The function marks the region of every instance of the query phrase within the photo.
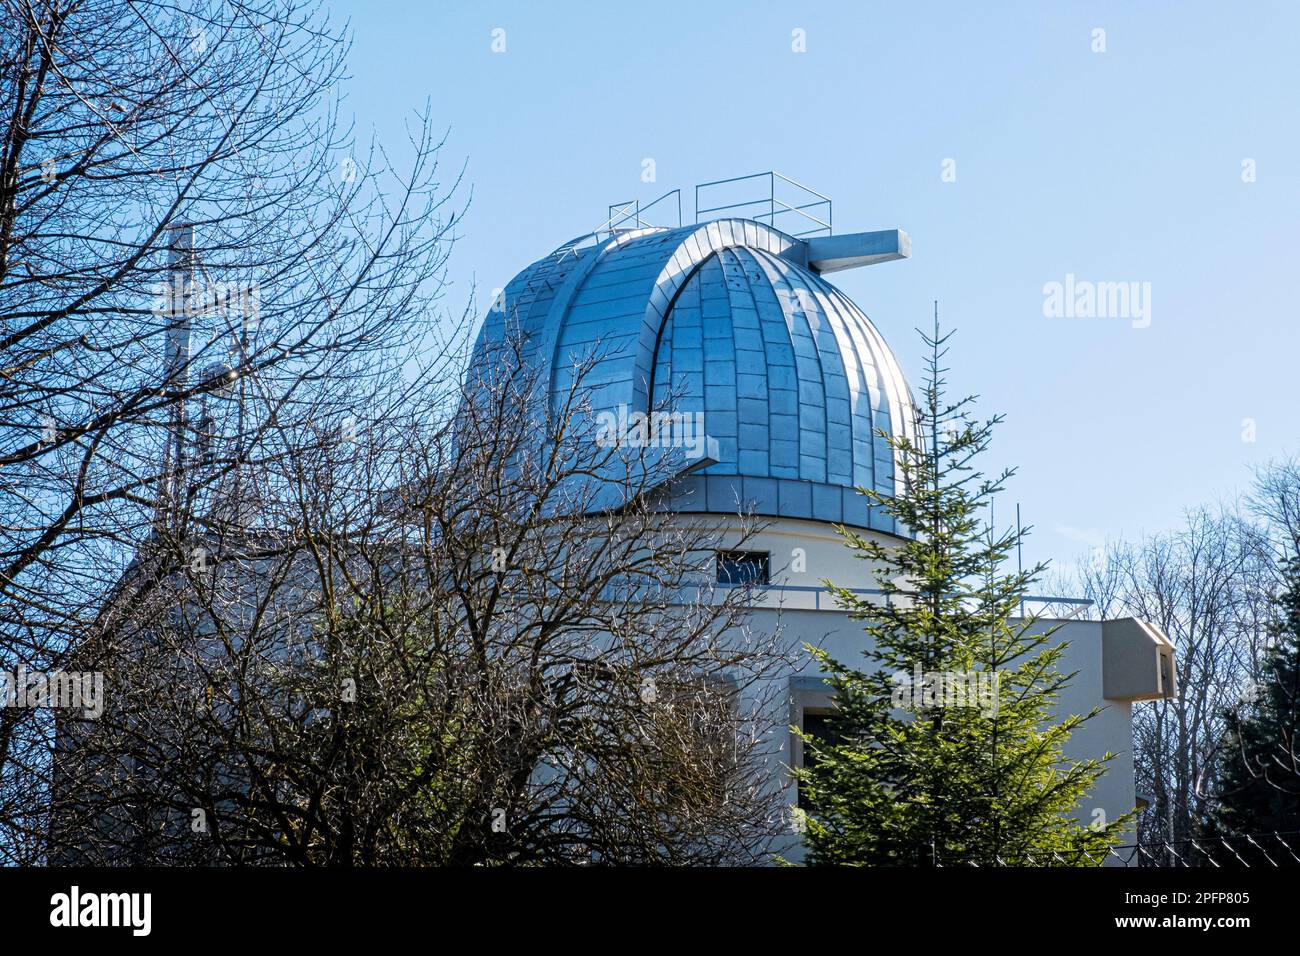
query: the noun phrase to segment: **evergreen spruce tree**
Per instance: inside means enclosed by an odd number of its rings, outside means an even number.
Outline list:
[[[1300,830],[1300,558],[1293,558],[1285,564],[1286,587],[1279,600],[1279,619],[1273,630],[1274,641],[1265,666],[1265,676],[1252,703],[1241,712],[1228,714],[1226,742],[1215,788],[1216,804],[1209,828],[1211,837],[1242,837],[1261,834],[1281,834],[1294,852],[1300,854],[1300,840],[1293,838]],[[1295,857],[1280,849],[1270,855],[1275,862],[1296,866]],[[1232,846],[1245,849],[1244,845],[1233,842]]]
[[[940,336],[937,318],[933,335],[921,334],[930,350],[919,444],[901,436],[888,437],[898,460],[900,488],[893,497],[859,489],[910,533],[902,543],[884,546],[843,527],[838,530],[858,558],[872,562],[883,600],[825,582],[853,620],[862,621],[870,642],[867,668],[858,670],[812,647],[836,693],[825,739],[805,734],[805,767],[795,772],[807,810],[804,820],[810,863],[873,865],[1089,865],[1101,862],[1128,820],[1095,818],[1084,800],[1110,759],[1069,761],[1062,750],[1072,732],[1098,712],[1052,720],[1051,709],[1072,675],[1057,670],[1064,647],[1030,618],[1018,618],[1027,589],[1044,568],[1004,573],[1025,529],[994,532],[990,518],[993,499],[1013,470],[989,480],[975,466],[1001,416],[978,422],[968,414],[975,395],[950,404],[946,397],[943,362],[951,332]]]

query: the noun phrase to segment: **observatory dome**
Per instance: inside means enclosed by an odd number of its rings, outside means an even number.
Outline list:
[[[509,283],[486,318],[475,349],[478,356],[510,335],[519,336],[553,408],[571,386],[574,365],[589,358],[595,363],[582,380],[595,412],[647,412],[670,400],[673,411],[700,413],[711,447],[707,461],[684,480],[680,510],[734,513],[742,502],[762,516],[830,521],[897,534],[893,522],[855,491],[861,486],[892,495],[897,475],[893,450],[879,434],[917,436],[914,404],[895,357],[863,311],[817,272],[809,253],[812,244],[753,220],[727,219],[679,228],[639,228],[581,237],[527,267]]]

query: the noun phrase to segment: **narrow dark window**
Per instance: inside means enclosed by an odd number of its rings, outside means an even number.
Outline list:
[[[802,729],[824,746],[832,746],[840,742],[840,736],[830,714],[826,712],[811,712],[804,710],[802,717]],[[815,774],[820,774],[820,769],[815,755],[805,742],[802,747],[800,765],[806,769],[812,769]],[[801,789],[798,795],[798,806],[805,811],[811,809],[805,794]]]
[[[748,551],[720,551],[717,557],[717,583],[726,586],[765,585],[769,584],[770,564],[770,552]]]

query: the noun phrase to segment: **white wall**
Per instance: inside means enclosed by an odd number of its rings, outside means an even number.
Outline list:
[[[1084,714],[1101,707],[1101,712],[1077,730],[1065,752],[1074,759],[1100,758],[1108,752],[1116,755],[1077,814],[1086,824],[1099,809],[1109,822],[1133,810],[1135,803],[1132,745],[1131,703],[1103,699],[1103,646],[1101,622],[1039,620],[1038,630],[1060,624],[1055,639],[1066,644],[1060,665],[1061,673],[1076,673],[1057,701],[1056,715]],[[819,587],[823,578],[838,585],[859,588],[879,587],[869,563],[856,558],[832,528],[817,522],[780,520],[741,545],[745,550],[770,551],[773,586]],[[779,625],[789,648],[796,649],[809,644],[827,649],[836,659],[860,668],[870,666],[862,654],[868,643],[860,622],[849,621],[846,613],[835,608],[829,594],[770,590],[757,599],[750,625],[768,634]],[[797,748],[787,727],[799,717],[794,697],[809,695],[809,688],[821,688],[820,674],[804,654],[804,667],[782,679],[790,685],[790,694],[780,694],[771,706],[773,772],[785,781],[787,805],[794,806],[797,794],[785,768],[794,760]],[[790,567],[798,556],[794,549],[802,549],[807,568],[800,572]],[[797,859],[797,840],[793,840],[780,851]],[[885,543],[895,539],[874,533],[875,539]]]

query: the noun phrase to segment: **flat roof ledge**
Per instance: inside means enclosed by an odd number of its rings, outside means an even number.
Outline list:
[[[911,240],[907,233],[899,229],[807,238],[805,241],[808,267],[821,274],[845,270],[910,257],[911,253]]]

